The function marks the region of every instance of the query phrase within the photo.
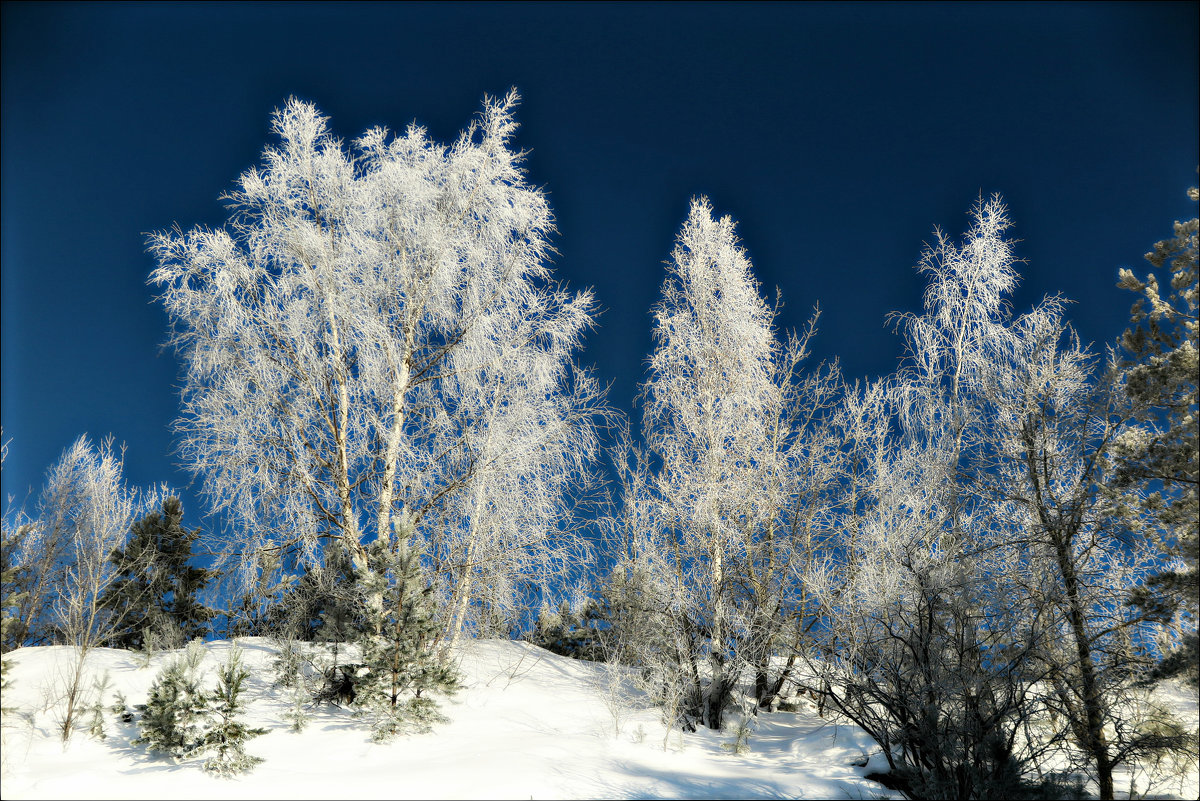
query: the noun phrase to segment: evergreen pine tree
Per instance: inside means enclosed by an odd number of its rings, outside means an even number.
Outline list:
[[[219,571],[188,564],[200,530],[188,531],[182,527],[183,508],[180,500],[172,495],[163,502],[162,510],[151,513],[133,525],[130,539],[125,548],[115,550],[110,559],[117,567],[119,575],[102,597],[102,602],[116,618],[114,646],[133,649],[154,645],[147,637],[165,647],[176,647],[205,633],[207,622],[216,612],[199,602],[197,596]]]
[[[1143,494],[1132,493],[1132,505],[1156,522],[1148,535],[1157,541],[1169,562],[1132,593],[1131,602],[1150,615],[1178,630],[1179,642],[1165,654],[1156,671],[1157,677],[1185,676],[1193,686],[1200,684],[1200,639],[1196,631],[1200,612],[1200,429],[1197,425],[1200,336],[1200,282],[1197,265],[1198,218],[1174,223],[1174,237],[1158,242],[1146,258],[1154,268],[1169,271],[1170,294],[1161,289],[1157,278],[1152,272],[1144,283],[1128,269],[1121,269],[1119,286],[1143,295],[1132,309],[1132,324],[1122,338],[1126,356],[1123,366],[1126,392],[1143,411],[1140,419],[1122,433],[1113,445],[1116,465],[1110,483],[1120,493],[1131,488],[1149,490]],[[1187,193],[1192,201],[1200,200],[1200,190],[1193,186]]]
[[[281,606],[289,617],[281,628],[285,636],[281,639],[279,656],[276,661],[277,686],[304,686],[306,677],[300,675],[300,647],[290,636],[318,643],[326,647],[309,653],[308,664],[315,667],[321,678],[308,701],[342,704],[353,702],[355,675],[360,665],[348,663],[352,652],[348,647],[357,641],[364,632],[364,611],[356,570],[346,548],[336,547],[326,552],[326,566],[308,569],[287,593]]]
[[[317,633],[322,626],[322,614],[328,603],[331,587],[338,587],[340,580],[353,584],[353,572],[342,573],[338,568],[338,556],[343,549],[330,548],[326,566],[305,566],[296,574],[284,579],[281,594],[266,609],[262,621],[263,629],[279,637],[307,642],[318,641]]]
[[[741,755],[746,753],[749,749],[749,741],[751,733],[750,724],[750,718],[743,715],[738,725],[735,730],[735,736],[733,741],[727,742],[721,744],[722,749],[734,755]]]
[[[532,638],[533,643],[554,653],[576,659],[595,661],[603,661],[605,657],[605,646],[603,628],[610,624],[605,618],[605,610],[593,599],[589,598],[584,600],[577,610],[573,610],[569,602],[564,599],[556,611],[547,603],[543,604],[535,623]]]
[[[261,550],[256,553],[257,579],[254,586],[240,597],[233,608],[225,611],[227,639],[254,636],[293,635],[287,629],[288,609],[294,605],[298,576],[287,571],[284,561],[278,552],[273,550]]]
[[[131,742],[135,745],[146,745],[152,750],[166,753],[176,761],[197,755],[205,746],[204,727],[209,715],[208,696],[201,687],[199,666],[204,654],[203,644],[194,642],[189,645],[185,654],[170,661],[162,668],[151,687],[146,704],[136,707],[141,713],[139,724],[140,736]]]
[[[359,714],[372,720],[374,740],[384,742],[401,733],[429,731],[435,723],[446,721],[427,692],[441,692],[451,696],[458,688],[458,677],[454,668],[441,660],[430,647],[441,627],[435,619],[434,597],[422,574],[419,551],[412,544],[412,528],[398,525],[394,552],[383,541],[376,541],[369,546],[366,570],[360,570],[359,583],[364,598],[379,598],[383,603],[366,607],[366,634],[362,640],[363,675],[357,678],[355,689]]]
[[[31,525],[25,524],[10,527],[10,520],[6,514],[0,533],[0,653],[5,653],[23,645],[27,625],[21,620],[20,611],[22,603],[28,598],[29,571],[18,564],[17,559],[22,543],[31,530]],[[0,660],[0,688],[6,688],[8,679],[3,675],[9,666],[8,660]],[[0,464],[6,460],[8,452],[7,443],[0,443]]]
[[[215,723],[204,735],[202,749],[214,754],[204,765],[204,770],[224,776],[230,776],[248,771],[263,760],[245,752],[246,740],[268,733],[266,729],[249,727],[239,719],[244,711],[244,705],[240,698],[244,683],[250,674],[241,661],[241,649],[235,645],[231,649],[227,660],[218,670],[218,688],[212,699],[211,713]]]
[[[101,741],[107,738],[107,734],[104,728],[103,713],[102,703],[98,700],[88,708],[88,732],[91,737]]]

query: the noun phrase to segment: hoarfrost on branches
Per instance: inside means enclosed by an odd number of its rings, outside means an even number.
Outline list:
[[[149,240],[159,265],[150,278],[160,288],[186,368],[183,415],[179,423],[183,452],[213,506],[236,522],[225,552],[252,575],[263,551],[278,549],[319,564],[323,539],[339,538],[365,566],[365,541],[391,540],[397,517],[417,529],[449,610],[445,632],[454,639],[475,613],[481,593],[502,613],[511,609],[519,579],[535,571],[543,580],[576,562],[586,546],[571,533],[570,496],[585,481],[597,448],[593,415],[602,411],[600,386],[572,357],[593,321],[595,303],[590,291],[572,294],[554,284],[548,264],[554,223],[544,193],[529,185],[512,146],[517,95],[485,100],[483,111],[451,146],[437,144],[416,124],[397,137],[377,127],[345,147],[312,105],[292,99],[272,119],[279,143],[264,150],[262,167],[247,171],[226,199],[234,213],[227,229],[160,232]]]
[[[1115,363],[1099,364],[1062,319],[1063,300],[1048,297],[1027,314],[1013,316],[1006,299],[1017,283],[1007,212],[997,198],[976,206],[973,225],[958,245],[939,232],[917,268],[930,277],[923,315],[902,316],[908,355],[898,375],[850,393],[841,422],[853,471],[846,473],[846,557],[809,576],[831,611],[831,659],[820,666],[828,700],[872,734],[911,793],[935,795],[954,785],[1005,796],[1034,791],[1032,773],[1053,752],[1096,776],[1102,798],[1113,797],[1113,768],[1188,747],[1172,722],[1136,716],[1137,679],[1145,668],[1145,616],[1129,608],[1129,591],[1147,576],[1154,554],[1135,540],[1103,491],[1107,453],[1134,411],[1117,387]],[[1034,724],[1047,727],[1050,734],[1029,735]]]
[[[820,511],[833,449],[820,422],[838,387],[836,368],[801,375],[816,317],[805,335],[778,342],[773,310],[762,298],[747,255],[737,242],[731,217],[715,218],[707,198],[694,199],[668,265],[662,300],[654,309],[654,349],[643,389],[645,452],[629,446],[623,466],[624,504],[618,525],[628,532],[623,584],[628,589],[648,578],[657,585],[647,600],[668,640],[641,644],[642,657],[661,661],[663,653],[675,654],[659,667],[673,707],[707,726],[720,729],[723,711],[744,671],[755,674],[756,701],[767,704],[783,682],[768,672],[771,655],[783,646],[783,625],[795,623],[797,631],[808,612],[797,580],[799,563],[812,555],[826,523]]]

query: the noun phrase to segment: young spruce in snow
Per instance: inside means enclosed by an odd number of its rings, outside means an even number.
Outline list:
[[[208,699],[201,686],[199,667],[204,655],[203,645],[197,641],[192,641],[184,654],[169,661],[160,671],[151,687],[146,704],[136,706],[141,715],[139,723],[140,736],[131,742],[135,745],[145,745],[151,750],[165,753],[177,761],[197,755],[204,747],[204,725],[208,712]]]
[[[214,755],[204,763],[205,770],[219,775],[228,776],[247,771],[263,760],[245,753],[245,740],[267,733],[266,729],[248,727],[238,719],[244,708],[240,695],[249,672],[241,660],[241,650],[235,645],[231,648],[227,661],[218,668],[218,685],[215,693],[207,693],[202,689],[200,667],[206,650],[200,641],[192,641],[184,654],[167,663],[153,682],[146,705],[138,705],[140,736],[131,742],[135,745],[147,745],[150,750],[166,753],[176,762],[210,753]]]
[[[229,776],[248,771],[264,760],[245,753],[245,741],[267,733],[266,729],[248,727],[238,719],[244,708],[240,696],[245,681],[250,675],[241,660],[241,649],[235,645],[231,648],[227,661],[219,668],[217,692],[212,697],[211,709],[215,724],[204,734],[203,748],[214,755],[204,763],[204,770],[220,775]]]
[[[374,741],[385,742],[398,734],[427,732],[437,723],[446,721],[435,702],[423,693],[435,691],[451,695],[458,689],[458,673],[431,647],[440,629],[435,617],[435,601],[432,588],[425,580],[420,563],[420,552],[413,546],[413,531],[401,514],[392,548],[378,540],[369,546],[367,566],[359,571],[359,581],[365,597],[379,599],[378,603],[367,608],[367,633],[361,641],[364,674],[355,681],[355,705],[359,707],[359,715],[372,721]]]

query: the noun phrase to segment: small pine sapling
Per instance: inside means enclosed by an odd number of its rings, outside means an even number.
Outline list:
[[[6,674],[11,666],[11,660],[0,660],[0,716],[8,714],[15,711],[15,707],[8,706],[6,702],[8,694],[12,687],[12,683]]]
[[[140,647],[135,647],[130,650],[130,654],[134,662],[139,670],[146,669],[150,667],[152,659],[155,654],[155,649],[152,639],[149,635],[149,629],[145,629],[143,633],[144,638]]]
[[[422,574],[419,551],[413,547],[411,527],[402,532],[398,526],[394,552],[382,541],[373,542],[368,551],[368,563],[361,581],[365,585],[364,597],[378,597],[383,603],[368,605],[367,630],[374,633],[363,638],[362,655],[366,674],[356,679],[356,701],[360,716],[372,718],[373,740],[384,743],[400,733],[424,733],[446,718],[438,711],[437,703],[423,693],[434,691],[452,695],[459,687],[455,669],[440,658],[431,646],[440,631],[435,615],[432,588],[427,585]]]
[[[263,759],[244,752],[246,740],[268,733],[266,729],[249,727],[239,719],[245,708],[240,696],[249,673],[241,660],[241,649],[234,645],[231,649],[227,660],[218,670],[218,687],[212,699],[212,713],[215,723],[204,735],[202,749],[215,755],[204,763],[205,771],[227,777],[249,771]]]
[[[745,753],[749,750],[749,740],[751,732],[750,727],[750,722],[748,717],[743,716],[735,730],[735,736],[734,741],[720,744],[722,749],[734,755],[741,755]]]
[[[291,698],[292,706],[282,714],[284,719],[289,725],[289,730],[298,733],[303,731],[311,720],[307,707],[312,698],[311,694],[305,689],[301,683],[297,683],[292,689]]]
[[[177,761],[196,755],[204,746],[204,725],[209,715],[208,703],[209,698],[200,685],[199,666],[204,654],[203,644],[195,641],[188,646],[185,654],[168,662],[160,671],[151,687],[146,704],[136,707],[141,713],[139,724],[140,736],[131,742],[135,745],[146,745],[151,750],[164,752]]]
[[[273,685],[278,688],[292,688],[302,683],[301,667],[305,659],[301,644],[291,639],[280,639],[277,644],[277,652],[271,663],[274,676]]]
[[[109,708],[110,713],[114,715],[123,724],[131,724],[135,721],[134,713],[129,709],[126,698],[123,693],[118,691],[114,693],[113,703]]]
[[[99,699],[88,708],[88,734],[95,739],[103,741],[107,736],[104,726],[103,715],[103,706]]]
[[[103,741],[107,736],[104,726],[104,709],[102,699],[111,682],[110,675],[106,672],[98,679],[94,680],[93,687],[94,701],[87,709],[88,732],[91,737]]]

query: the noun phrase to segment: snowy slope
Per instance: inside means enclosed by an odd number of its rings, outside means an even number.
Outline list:
[[[270,688],[272,644],[260,638],[239,640],[253,673],[247,688],[250,723],[272,730],[250,742],[247,751],[267,760],[249,774],[233,780],[211,777],[194,761],[177,764],[128,744],[137,731],[106,716],[108,739],[99,742],[78,731],[64,751],[53,730],[57,706],[49,702],[72,655],[63,647],[27,648],[11,653],[13,685],[4,702],[19,713],[4,715],[2,789],[3,798],[379,798],[869,798],[889,795],[880,785],[861,778],[868,769],[850,764],[877,749],[860,729],[823,720],[812,710],[764,715],[753,730],[748,753],[736,756],[720,747],[732,740],[732,732],[671,733],[664,748],[664,730],[652,708],[628,708],[614,719],[603,699],[610,696],[603,666],[560,657],[524,643],[488,640],[464,643],[460,656],[465,689],[440,705],[450,721],[429,734],[400,738],[389,744],[372,744],[367,726],[334,707],[318,709],[303,733],[290,732],[282,717],[289,704],[286,692]],[[92,653],[86,666],[92,675],[108,672],[113,682],[104,703],[119,689],[131,705],[143,702],[159,667],[172,654],[159,654],[142,668],[130,652],[103,649]],[[229,642],[209,643],[204,668],[211,672],[225,657]]]

